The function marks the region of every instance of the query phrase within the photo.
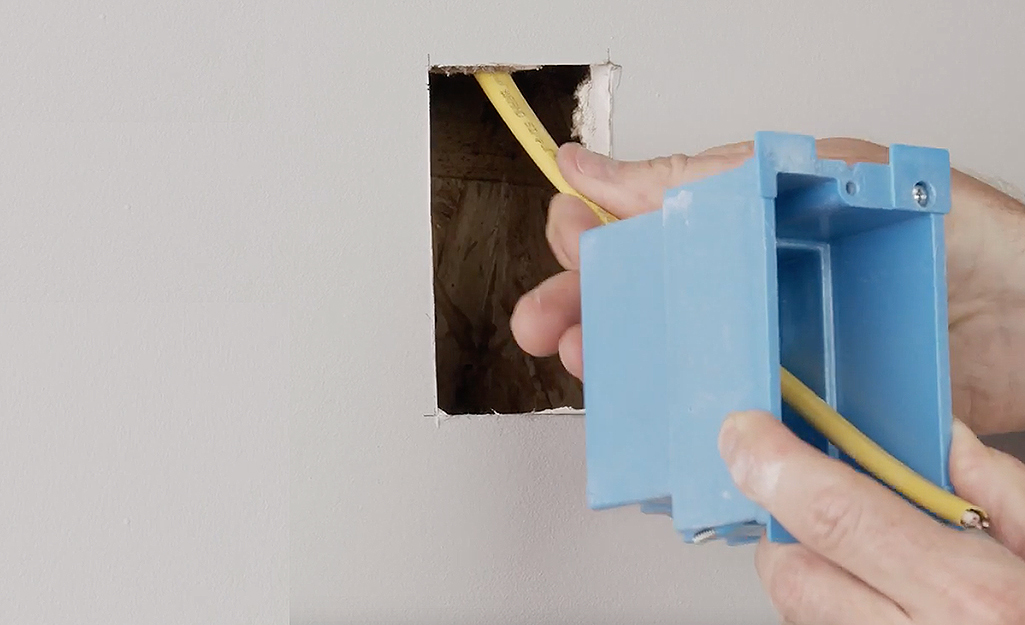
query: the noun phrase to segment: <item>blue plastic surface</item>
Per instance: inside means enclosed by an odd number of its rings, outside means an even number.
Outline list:
[[[951,420],[943,218],[950,208],[950,163],[945,150],[897,145],[890,148],[890,164],[856,164],[817,159],[813,137],[759,132],[753,157],[737,169],[668,191],[661,211],[620,221],[586,232],[581,239],[582,318],[584,351],[588,501],[594,510],[639,503],[642,512],[671,515],[674,527],[687,542],[715,538],[737,545],[757,540],[764,528],[777,543],[793,540],[783,527],[736,489],[717,451],[718,432],[726,415],[734,410],[763,409],[777,416],[803,439],[836,458],[837,450],[781,403],[779,365],[785,366],[882,447],[928,479],[950,490],[947,465]]]

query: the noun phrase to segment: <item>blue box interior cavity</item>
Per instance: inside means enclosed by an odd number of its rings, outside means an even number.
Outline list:
[[[950,209],[950,163],[946,150],[898,145],[890,146],[890,164],[818,160],[813,137],[775,133],[757,133],[753,157],[738,168],[667,192],[661,211],[623,220],[587,232],[580,238],[588,503],[595,510],[638,503],[643,512],[669,514],[675,528],[688,543],[715,537],[737,545],[757,540],[764,528],[777,543],[793,541],[784,528],[736,489],[717,451],[718,432],[729,411],[761,408],[776,415],[804,440],[836,458],[843,455],[781,403],[779,367],[781,363],[884,449],[930,480],[950,490],[947,466],[951,420],[943,218]]]

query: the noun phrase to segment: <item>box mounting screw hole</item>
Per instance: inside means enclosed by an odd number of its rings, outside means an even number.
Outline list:
[[[857,184],[853,181],[847,181],[845,188],[847,195],[855,195],[858,189]]]
[[[917,182],[913,188],[913,197],[915,201],[919,206],[924,207],[929,203],[929,192],[926,183],[922,182]]]

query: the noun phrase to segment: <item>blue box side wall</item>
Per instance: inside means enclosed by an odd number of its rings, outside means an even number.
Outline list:
[[[718,437],[725,415],[736,410],[762,409],[780,415],[777,316],[775,236],[772,202],[751,193],[723,194],[696,187],[667,198],[663,206],[665,261],[666,358],[669,418],[672,424],[672,516],[677,530],[712,527],[748,520],[767,520],[763,511],[739,492],[718,452]]]
[[[669,495],[669,427],[666,415],[665,311],[661,238],[662,219],[660,213],[652,213],[584,233],[580,241],[584,368],[585,376],[587,487],[589,505],[596,510]]]
[[[895,225],[867,232],[834,243],[832,251],[837,347],[837,386],[839,411],[871,439],[926,478],[949,489],[948,462],[951,414],[942,215],[922,214]]]

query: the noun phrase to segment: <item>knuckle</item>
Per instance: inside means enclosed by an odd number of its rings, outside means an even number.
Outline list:
[[[857,533],[862,521],[863,509],[851,494],[852,490],[844,480],[830,486],[818,493],[811,501],[808,517],[809,521],[808,532],[811,543],[821,550],[834,551],[851,542]]]
[[[647,161],[647,165],[653,179],[665,188],[673,185],[675,180],[680,179],[686,170],[689,158],[683,154],[674,154],[669,156],[662,156]]]
[[[808,581],[813,567],[808,553],[798,550],[786,550],[776,556],[774,564],[768,572],[764,582],[773,605],[784,619],[796,620],[799,616],[808,613],[810,596],[808,592]]]
[[[989,579],[966,583],[959,586],[958,601],[964,611],[965,622],[970,622],[977,625],[1004,625],[1025,623],[1025,598],[1022,594],[1022,578],[1012,579],[1008,577]]]
[[[680,153],[668,156],[669,166],[668,176],[663,181],[666,187],[673,186],[682,179],[689,163],[689,157]]]
[[[550,248],[558,261],[566,268],[571,260],[566,247],[567,239],[574,239],[570,236],[571,224],[566,223],[570,220],[569,210],[573,207],[573,200],[577,199],[564,194],[558,194],[551,200],[545,226],[545,236]]]
[[[549,203],[549,208],[546,220],[546,233],[550,241],[552,236],[556,234],[562,221],[561,212],[561,208],[565,202],[565,198],[560,195],[555,195]]]
[[[549,202],[549,210],[546,218],[545,229],[546,235],[550,241],[555,232],[558,225],[558,218],[557,213],[560,202],[558,200],[558,195]]]
[[[548,209],[548,220],[550,224],[554,221],[557,222],[562,219],[562,215],[573,208],[575,202],[579,200],[571,195],[564,193],[556,193],[549,202]]]

